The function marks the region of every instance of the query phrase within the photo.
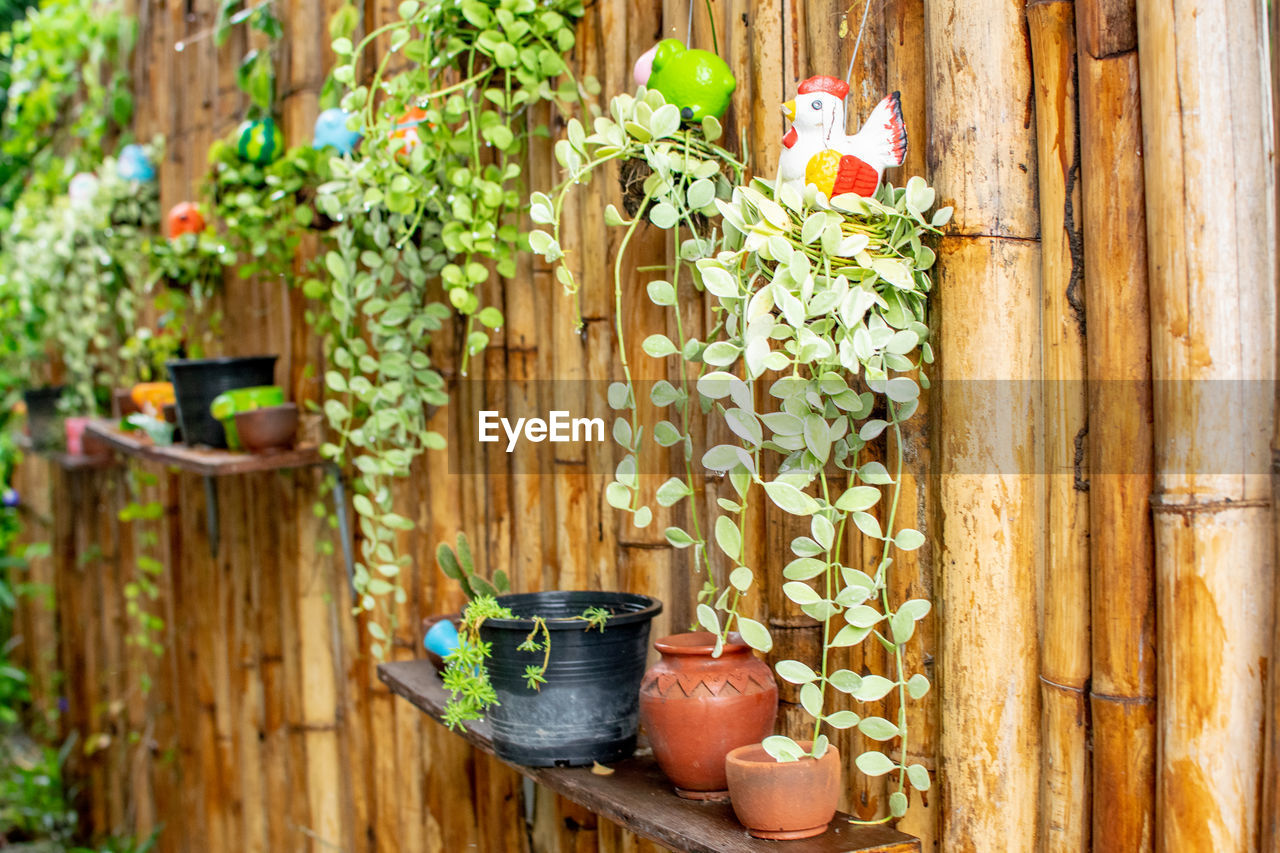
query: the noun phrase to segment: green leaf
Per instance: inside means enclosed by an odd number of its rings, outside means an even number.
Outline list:
[[[616,509],[624,510],[630,508],[631,498],[631,491],[623,484],[615,481],[608,484],[605,495],[608,504]]]
[[[822,705],[822,691],[817,683],[811,682],[803,685],[800,691],[800,703],[802,707],[810,716],[817,717],[821,717]]]
[[[664,533],[665,537],[669,544],[677,548],[683,549],[688,547],[694,543],[693,538],[685,531],[678,527],[668,527]]]
[[[791,762],[798,761],[806,752],[793,740],[788,737],[775,735],[766,738],[762,741],[761,745],[765,752],[779,762]]]
[[[824,718],[824,722],[830,725],[834,728],[843,730],[853,727],[859,722],[859,718],[857,714],[848,710],[841,710],[828,715]]]
[[[811,587],[802,582],[795,581],[783,583],[783,591],[787,598],[799,605],[814,604],[822,600],[821,596]]]
[[[804,684],[816,680],[818,676],[809,666],[799,661],[789,659],[780,661],[774,666],[780,678],[792,684]]]
[[[739,286],[737,281],[728,271],[712,262],[699,262],[698,267],[702,274],[702,280],[705,288],[714,295],[723,299],[733,298],[739,296]]]
[[[660,506],[670,507],[686,496],[691,493],[686,483],[678,477],[671,477],[656,490],[655,497]]]
[[[837,689],[845,693],[851,694],[855,692],[861,684],[862,678],[858,674],[846,669],[841,669],[832,674],[829,678],[829,682]]]
[[[722,515],[717,518],[715,529],[715,535],[716,541],[721,550],[732,560],[736,562],[741,559],[741,537],[738,529],[731,518]]]
[[[877,751],[869,751],[861,754],[856,758],[855,763],[859,770],[869,776],[878,777],[891,772],[896,766],[893,761],[883,754]]]
[[[660,334],[654,334],[646,338],[641,346],[644,352],[654,358],[660,358],[676,354],[679,352],[678,348],[673,344],[667,336]]]
[[[649,218],[652,224],[661,229],[670,229],[675,225],[679,218],[679,214],[675,207],[669,203],[664,201],[652,206],[649,212]]]
[[[919,699],[928,693],[931,684],[925,675],[917,673],[910,678],[907,683],[906,688],[908,695],[913,699]]]
[[[926,540],[925,536],[921,532],[911,528],[903,528],[896,536],[894,540],[895,546],[904,551],[914,551],[923,545]]]
[[[765,492],[779,508],[793,515],[811,515],[819,509],[818,502],[789,483],[782,481],[776,480],[764,483]]]
[[[889,807],[891,816],[895,818],[900,818],[906,815],[909,805],[908,797],[902,791],[895,791],[890,794],[889,801]]]
[[[614,382],[609,385],[607,393],[607,398],[609,406],[615,410],[620,410],[626,408],[630,408],[631,399],[630,388],[626,383],[620,382]]]
[[[931,785],[930,776],[927,769],[921,764],[917,763],[908,766],[906,771],[908,779],[913,788],[921,792],[928,791]]]
[[[674,288],[670,282],[659,280],[651,281],[647,286],[647,291],[649,298],[655,305],[664,306],[670,306],[675,304],[676,298],[676,293]]]
[[[878,520],[873,516],[865,512],[854,512],[851,517],[859,530],[865,535],[874,539],[882,539],[883,535]]]
[[[865,483],[873,485],[879,485],[892,484],[893,481],[883,464],[876,462],[869,462],[861,467],[858,472],[858,477]]]
[[[879,489],[869,486],[855,486],[846,490],[837,500],[835,504],[836,508],[844,512],[864,511],[875,505],[879,500],[881,495]]]
[[[633,517],[633,523],[635,527],[640,529],[647,528],[652,521],[653,516],[652,511],[648,506],[641,506],[635,513]]]
[[[718,634],[720,630],[719,617],[712,608],[705,604],[698,604],[696,611],[698,623],[707,631]]]
[[[784,569],[783,574],[788,580],[803,581],[811,579],[819,575],[827,569],[828,565],[824,560],[820,560],[809,557],[801,557],[789,563]]]
[[[879,741],[887,741],[899,735],[898,727],[886,719],[874,716],[863,718],[858,725],[859,731],[871,739]]]
[[[729,584],[740,592],[747,592],[754,580],[754,574],[750,568],[746,566],[739,566],[730,573]]]
[[[876,701],[884,697],[896,686],[896,682],[879,675],[868,675],[862,678],[862,683],[854,694],[854,698],[863,702]]]
[[[746,644],[755,650],[768,653],[772,648],[772,639],[766,627],[761,622],[744,617],[738,617],[738,631]]]

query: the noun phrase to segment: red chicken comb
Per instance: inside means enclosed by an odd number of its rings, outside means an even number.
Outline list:
[[[809,94],[819,92],[830,94],[841,100],[845,99],[849,92],[849,85],[841,79],[823,75],[817,75],[809,78],[802,82],[797,90],[799,94]]]

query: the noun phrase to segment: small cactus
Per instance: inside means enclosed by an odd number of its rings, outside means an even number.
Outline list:
[[[509,580],[504,572],[499,571],[494,574],[492,583],[476,573],[469,543],[464,533],[458,532],[456,543],[456,552],[446,543],[441,543],[437,550],[437,562],[446,576],[458,582],[470,601],[480,596],[496,596],[510,591]]]

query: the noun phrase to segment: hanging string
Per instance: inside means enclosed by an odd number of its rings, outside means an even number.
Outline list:
[[[846,81],[852,88],[852,74],[865,28],[869,10],[872,0],[866,0],[853,52],[846,76]]]
[[[255,12],[264,7],[272,4],[275,0],[260,0],[260,2],[239,11],[228,17],[226,21],[198,32],[191,36],[173,43],[174,52],[183,52],[187,46],[197,43],[214,35],[219,31],[227,27],[236,25],[247,19]]]
[[[718,41],[714,16],[711,4],[711,0],[705,0],[713,43],[713,53],[718,54]],[[686,48],[692,48],[692,32],[693,10],[697,0],[690,0],[688,12],[686,31]]]

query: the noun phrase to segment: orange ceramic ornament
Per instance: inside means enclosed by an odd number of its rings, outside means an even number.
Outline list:
[[[168,238],[172,240],[184,234],[197,234],[205,229],[205,220],[197,206],[190,202],[183,202],[174,206],[169,213],[167,219]]]
[[[412,106],[397,118],[391,136],[392,140],[399,140],[404,143],[397,152],[397,156],[408,156],[412,150],[422,143],[418,130],[418,126],[423,123],[428,113],[423,107]]]

